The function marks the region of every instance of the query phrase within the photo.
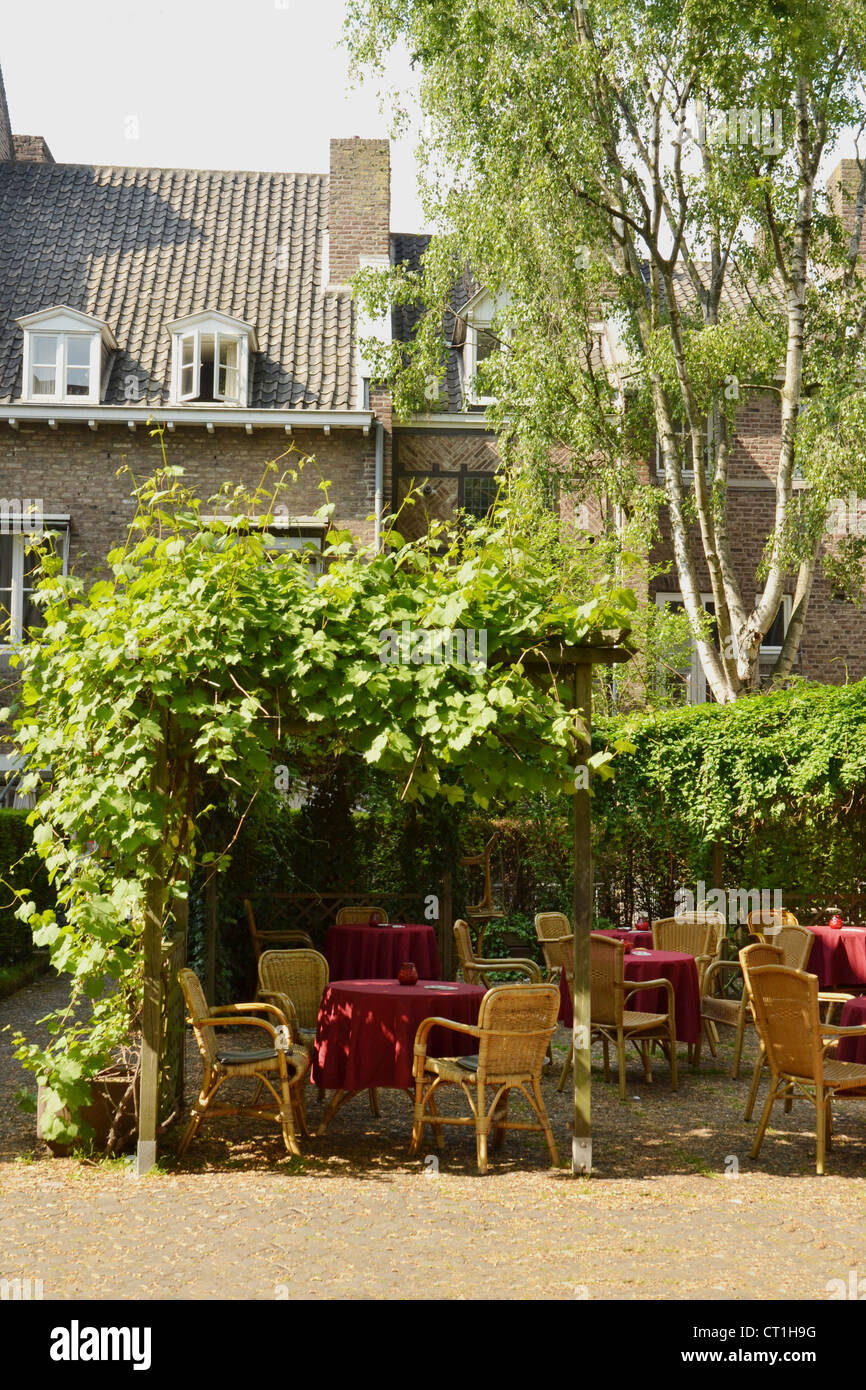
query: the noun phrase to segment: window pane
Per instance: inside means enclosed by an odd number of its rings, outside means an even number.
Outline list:
[[[71,366],[88,367],[90,362],[91,342],[90,337],[74,336],[67,336],[67,363]]]
[[[90,372],[88,368],[75,367],[67,369],[66,395],[71,396],[89,395]]]
[[[195,358],[195,342],[194,335],[185,335],[181,341],[181,361],[183,366],[193,365]]]
[[[769,630],[763,640],[762,647],[772,646],[781,647],[783,643],[785,630],[784,611],[784,603],[781,604],[774,620]]]
[[[36,395],[55,395],[56,375],[54,366],[48,367],[35,366],[32,373],[31,394]]]
[[[463,505],[464,509],[480,519],[485,518],[493,505],[498,491],[498,482],[494,475],[487,474],[468,475],[464,481]]]
[[[55,367],[57,352],[57,335],[34,335],[32,346],[32,358],[34,365]]]
[[[239,374],[239,343],[237,339],[220,337],[219,344],[219,355],[217,389],[219,395],[224,398],[232,400],[238,400]]]
[[[477,328],[476,333],[476,364],[480,363],[499,350],[500,344],[498,338],[485,329]]]

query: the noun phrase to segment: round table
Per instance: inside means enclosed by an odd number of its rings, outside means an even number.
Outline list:
[[[435,1015],[473,1026],[477,1021],[480,1004],[485,992],[484,987],[459,983],[446,988],[438,982],[422,979],[414,986],[402,986],[395,980],[351,980],[336,981],[326,988],[319,1013],[311,1076],[313,1085],[337,1091],[354,1093],[369,1088],[411,1089],[415,1033],[422,1020]],[[429,1036],[428,1053],[434,1056],[459,1056],[478,1052],[478,1039],[468,1035],[434,1027]]]
[[[817,975],[820,988],[833,990],[848,984],[866,985],[866,928],[850,926],[838,929],[823,925],[807,927],[815,936],[807,968],[809,972]]]
[[[655,950],[649,950],[644,954],[626,953],[624,959],[624,974],[626,982],[637,983],[642,979],[668,979],[674,987],[676,1035],[678,1041],[690,1044],[697,1042],[700,1034],[700,999],[697,967],[694,957],[686,953]],[[665,990],[655,989],[634,994],[626,1000],[626,1009],[634,1011],[667,1013],[668,999]],[[564,972],[560,982],[561,1003],[559,1018],[569,1028],[573,1026],[573,1007]]]
[[[326,934],[324,953],[328,961],[331,980],[394,980],[401,964],[409,960],[415,964],[419,977],[428,980],[438,980],[442,974],[435,929],[429,924],[384,925],[376,927],[353,925],[331,925]]]
[[[633,929],[629,930],[621,929],[600,929],[596,934],[609,936],[624,942],[629,942],[634,946],[649,949],[653,948],[653,936],[651,930]]]
[[[858,1037],[840,1039],[836,1056],[838,1060],[866,1064],[866,1035]],[[866,1026],[866,997],[862,996],[850,1000],[844,1004],[839,1022],[841,1026]]]

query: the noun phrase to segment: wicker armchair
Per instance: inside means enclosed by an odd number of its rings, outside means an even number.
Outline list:
[[[453,932],[458,958],[458,964],[465,983],[480,984],[489,989],[492,984],[502,983],[488,979],[492,972],[518,974],[534,984],[542,982],[542,972],[537,963],[526,958],[486,958],[476,957],[473,951],[469,927],[465,920],[459,919],[454,923]]]
[[[312,938],[304,931],[292,929],[282,929],[263,931],[258,929],[251,900],[244,898],[244,907],[256,963],[260,958],[263,950],[277,945],[306,947],[312,949],[314,945]]]
[[[670,1063],[672,1090],[678,1090],[674,988],[669,980],[661,979],[630,984],[624,980],[624,942],[595,933],[591,937],[590,977],[591,983],[591,1035],[602,1040],[605,1082],[610,1080],[609,1044],[613,1043],[617,1049],[620,1100],[626,1099],[625,1053],[627,1040],[633,1042],[642,1058],[645,1080],[651,1081],[650,1044],[656,1041],[661,1043]],[[665,1014],[627,1010],[624,1003],[634,994],[650,988],[666,990],[669,1009]],[[571,1050],[560,1075],[558,1090],[562,1090],[573,1060]],[[568,971],[569,984],[573,978]]]
[[[178,1150],[179,1155],[185,1153],[207,1114],[211,1116],[248,1115],[276,1120],[281,1126],[286,1149],[292,1154],[300,1154],[295,1125],[307,1135],[301,1083],[310,1063],[305,1049],[293,1044],[290,1024],[278,1008],[265,1002],[246,1003],[209,1008],[200,981],[192,970],[184,968],[177,974],[204,1067],[201,1090]],[[213,1105],[214,1099],[224,1081],[241,1077],[258,1081],[256,1099],[263,1086],[270,1091],[276,1104],[276,1109],[259,1107],[254,1100],[251,1105]],[[215,1029],[240,1026],[260,1028],[268,1035],[267,1045],[261,1049],[232,1050],[221,1045],[215,1035]],[[274,1022],[268,1022],[261,1014],[268,1014]],[[281,1037],[277,1030],[282,1027],[287,1030]]]
[[[573,950],[574,937],[567,917],[561,912],[542,912],[535,915],[535,928],[545,961],[548,982],[558,983],[561,972],[565,965],[565,959]]]
[[[795,969],[803,969],[809,958],[814,937],[807,929],[797,926],[781,928],[771,942],[756,942],[740,951],[739,958],[742,965],[747,997],[749,997],[749,970],[757,966],[776,964]],[[762,1073],[767,1063],[765,1049],[759,1036],[759,1052],[755,1064],[744,1119],[748,1122],[752,1117]],[[852,997],[849,993],[838,991],[825,991],[818,989],[819,1006],[826,1005],[842,1004]],[[749,1011],[753,1019],[754,1013],[750,1000]]]
[[[558,1155],[540,1085],[543,1060],[556,1024],[559,1006],[559,990],[552,984],[502,986],[489,990],[481,1002],[477,1027],[435,1017],[424,1020],[417,1030],[414,1049],[415,1101],[411,1151],[418,1152],[425,1125],[432,1125],[437,1147],[443,1147],[442,1127],[446,1125],[475,1126],[478,1171],[486,1174],[488,1163],[488,1138],[493,1131],[492,1149],[501,1147],[506,1129],[543,1132],[553,1166],[558,1165]],[[478,1055],[452,1058],[427,1057],[428,1033],[436,1026],[478,1038]],[[437,1092],[448,1085],[458,1086],[468,1102],[470,1116],[440,1116],[437,1107]],[[511,1090],[521,1092],[539,1122],[508,1120],[508,1097]],[[488,1109],[487,1088],[495,1091]]]
[[[764,940],[764,932],[766,927],[778,927],[799,925],[796,915],[787,909],[776,908],[772,909],[767,908],[756,911],[749,911],[747,915],[747,925],[750,934],[759,940]]]
[[[765,965],[748,969],[749,984],[756,1023],[766,1054],[771,1074],[770,1086],[751,1151],[751,1158],[758,1157],[774,1103],[798,1091],[814,1104],[816,1113],[816,1173],[823,1176],[826,1152],[832,1139],[832,1101],[836,1094],[866,1095],[866,1065],[829,1059],[825,1055],[828,1046],[845,1036],[866,1036],[866,1026],[842,1028],[821,1022],[819,1014],[819,994],[817,976],[780,965]]]
[[[790,964],[800,969],[811,949],[812,935],[797,927],[784,930],[808,936],[808,941],[790,939],[789,948],[796,958],[786,962],[783,948],[779,946],[757,942],[741,951],[737,960],[719,960],[712,962],[706,970],[701,998],[701,1018],[714,1024],[733,1027],[736,1032],[732,1077],[736,1079],[739,1075],[746,1026],[753,1021],[746,975],[746,964]],[[736,999],[717,992],[724,982],[734,974],[739,974],[742,980],[742,987]],[[761,1050],[753,1077],[753,1090],[745,1118],[750,1118],[764,1057]],[[701,1040],[700,1036],[694,1054],[694,1065],[700,1065]]]
[[[341,907],[338,911],[335,919],[337,925],[368,925],[371,913],[379,913],[381,924],[387,924],[389,919],[384,910],[374,905],[354,905]]]
[[[653,949],[682,952],[693,955],[698,969],[699,983],[703,989],[703,978],[707,968],[718,956],[725,931],[725,920],[721,913],[712,911],[679,914],[675,917],[655,920],[652,925]]]

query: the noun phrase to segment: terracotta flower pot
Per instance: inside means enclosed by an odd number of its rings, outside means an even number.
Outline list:
[[[100,1074],[91,1081],[92,1102],[80,1111],[81,1118],[89,1124],[95,1133],[92,1142],[96,1150],[105,1151],[116,1111],[127,1092],[132,1079],[131,1072],[110,1070]],[[137,1139],[137,1126],[133,1114],[126,1115],[119,1121],[118,1141],[113,1152],[120,1153],[128,1151]],[[36,1119],[37,1137],[43,1140],[42,1125],[45,1107],[44,1087],[40,1082],[37,1093],[37,1114]],[[72,1153],[74,1145],[50,1139],[45,1139],[52,1156],[65,1157]],[[69,1119],[69,1111],[65,1109],[60,1112],[64,1119]]]

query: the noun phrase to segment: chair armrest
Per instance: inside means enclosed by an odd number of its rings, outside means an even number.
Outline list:
[[[624,991],[624,1001],[629,998],[634,994],[648,989],[659,988],[664,988],[667,992],[669,1004],[669,1013],[673,1014],[674,1008],[675,994],[673,985],[669,979],[657,979],[655,980],[643,981]]]
[[[268,1032],[276,1043],[277,1031],[273,1025],[260,1018],[252,1016],[233,1015],[202,1018],[192,1020],[192,1027],[207,1027],[218,1028],[236,1026],[258,1027]]]
[[[239,1004],[215,1006],[210,1011],[212,1017],[228,1014],[263,1012],[269,1013],[277,1017],[280,1025],[288,1022],[280,1008],[272,1004],[261,1002],[252,1002]]]
[[[426,1060],[428,1035],[432,1028],[437,1026],[476,1037],[481,1037],[481,1029],[474,1025],[461,1024],[452,1020],[433,1016],[425,1019],[420,1023],[415,1035],[414,1050],[413,1076],[417,1079],[423,1074],[424,1064]]]
[[[514,971],[521,971],[528,974],[531,981],[535,983],[542,983],[541,969],[537,963],[526,958],[475,958],[471,963],[471,967],[476,967],[483,970]]]
[[[818,996],[819,1002],[838,1002],[845,1003],[859,996],[850,993],[839,991],[819,991]]]
[[[840,1026],[828,1024],[820,1024],[819,1029],[819,1033],[828,1035],[831,1038],[835,1037],[842,1038],[856,1036],[866,1036],[866,1025],[846,1026]]]

